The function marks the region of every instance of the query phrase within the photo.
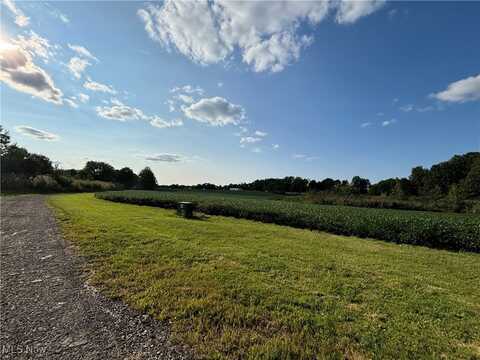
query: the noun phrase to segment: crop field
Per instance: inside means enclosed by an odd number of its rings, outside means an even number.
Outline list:
[[[361,208],[310,204],[297,201],[272,200],[265,195],[245,194],[238,193],[170,192],[129,190],[98,193],[97,197],[106,200],[174,209],[179,201],[193,201],[199,212],[212,215],[222,215],[302,228],[319,230],[342,235],[352,235],[364,238],[373,238],[393,242],[426,246],[434,248],[480,252],[480,217],[475,215],[382,209]]]
[[[229,217],[203,215],[191,220],[178,217],[174,210],[105,201],[88,194],[50,196],[48,201],[55,211],[64,234],[88,260],[91,283],[105,294],[170,324],[174,343],[189,345],[198,357],[212,359],[370,359],[405,359],[416,358],[447,359],[478,359],[480,355],[480,289],[477,285],[480,272],[480,254],[464,252],[454,252],[325,233]]]

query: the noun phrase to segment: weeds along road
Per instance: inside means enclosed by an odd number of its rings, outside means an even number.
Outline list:
[[[108,299],[86,284],[86,275],[83,269],[84,262],[63,239],[58,229],[53,214],[45,203],[45,197],[38,194],[1,198],[0,293],[0,349],[1,359],[189,359],[188,350],[170,345],[168,326],[130,309],[123,304]]]

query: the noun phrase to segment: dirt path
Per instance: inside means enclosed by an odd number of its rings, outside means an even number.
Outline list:
[[[0,358],[6,359],[189,359],[187,351],[171,345],[168,341],[168,326],[130,309],[121,303],[107,299],[85,284],[85,276],[82,272],[83,259],[75,255],[59,233],[52,213],[45,203],[45,197],[33,195],[1,198],[0,293]]]

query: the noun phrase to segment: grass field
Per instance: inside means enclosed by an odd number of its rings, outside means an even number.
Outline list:
[[[191,345],[197,354],[209,358],[252,358],[411,359],[415,358],[480,359],[480,254],[461,253],[340,236],[240,219],[212,216],[188,220],[176,216],[173,210],[109,202],[95,198],[90,194],[50,196],[49,202],[55,210],[65,234],[88,260],[91,271],[91,282],[111,297],[117,298],[158,318],[171,321],[173,340]]]

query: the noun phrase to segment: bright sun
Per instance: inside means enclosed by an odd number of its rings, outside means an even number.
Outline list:
[[[6,38],[3,33],[0,33],[0,52],[2,52],[12,48],[16,46],[12,44],[6,40]]]

